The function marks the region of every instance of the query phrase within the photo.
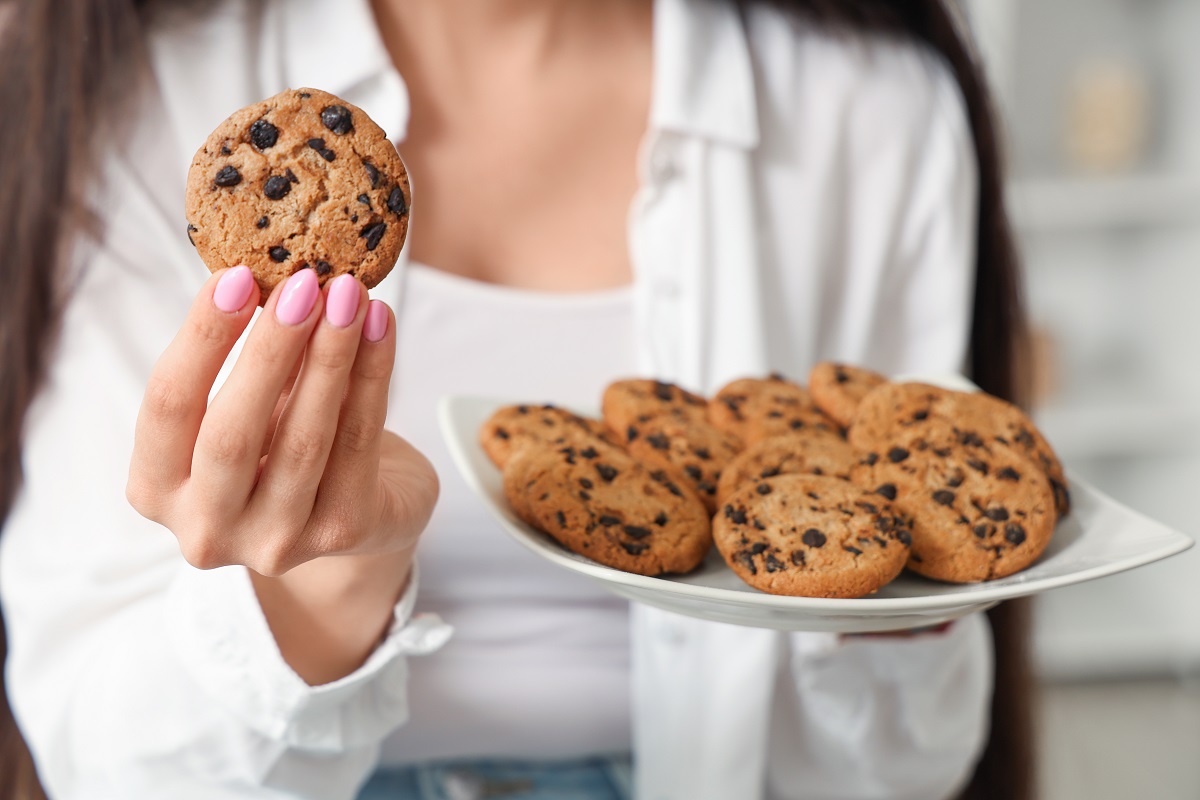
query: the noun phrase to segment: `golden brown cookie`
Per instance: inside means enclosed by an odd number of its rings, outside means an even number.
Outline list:
[[[863,455],[836,434],[809,429],[810,431],[764,439],[747,448],[725,466],[717,488],[718,502],[722,502],[745,485],[755,483],[783,474],[807,474],[829,476],[848,480],[850,472]]]
[[[234,113],[215,129],[194,157],[188,175],[186,200],[189,238],[211,271],[243,264],[251,268],[260,286],[263,303],[274,286],[301,268],[313,267],[322,283],[345,272],[356,275],[369,289],[383,279],[393,267],[407,235],[411,194],[406,169],[388,137],[359,107],[317,89],[288,90]]]
[[[927,577],[960,584],[1008,576],[1032,564],[1050,542],[1057,519],[1050,482],[1035,463],[997,442],[983,442],[976,437],[955,435],[952,428],[932,426],[901,436],[879,450],[868,453],[850,477],[865,490],[888,500],[913,517],[911,556],[907,567]]]
[[[600,421],[582,417],[552,405],[521,404],[505,406],[494,412],[479,430],[480,445],[494,464],[502,470],[513,452],[532,443],[562,444],[567,442],[578,443],[584,446],[590,441],[597,438],[609,444],[617,444],[616,436]]]
[[[616,432],[628,439],[631,425],[662,417],[669,417],[679,421],[702,420],[707,419],[707,400],[674,384],[648,379],[626,379],[613,382],[606,387],[602,399],[602,415],[606,423]]]
[[[864,396],[873,389],[888,381],[883,375],[864,368],[833,362],[820,362],[810,371],[808,388],[817,406],[844,428],[849,425],[856,409]]]
[[[833,477],[793,474],[774,477],[746,486],[731,496],[713,522],[713,541],[732,570],[747,583],[765,592],[797,596],[853,598],[873,593],[896,577],[906,564],[911,539],[909,519],[882,498],[848,482]]]
[[[775,375],[765,379],[746,378],[733,381],[721,389],[708,404],[710,421],[718,428],[736,436],[748,445],[772,436],[783,435],[811,428],[827,432],[840,430],[838,424],[818,408],[809,392],[803,387]]]
[[[1052,448],[1028,416],[1015,405],[982,392],[960,392],[920,383],[888,383],[880,386],[868,393],[857,409],[848,432],[849,441],[861,449],[876,449],[909,433],[943,428],[948,423],[960,435],[1010,447],[1039,465],[1049,479],[1055,496],[1055,506],[1060,517],[1069,513],[1070,501],[1064,469]]]
[[[717,485],[726,466],[740,451],[741,443],[736,438],[717,429],[702,419],[683,421],[671,415],[662,415],[643,422],[634,422],[627,427],[626,446],[630,454],[649,467],[663,469],[678,482],[688,486],[702,499],[710,515],[717,509]]]
[[[515,513],[527,523],[543,531],[570,550],[607,566],[644,575],[690,572],[703,561],[711,545],[710,520],[703,504],[690,490],[675,483],[662,471],[648,469],[618,448],[602,444],[591,449],[591,454],[570,445],[559,448],[539,445],[524,448],[513,454],[505,468],[504,490]]]

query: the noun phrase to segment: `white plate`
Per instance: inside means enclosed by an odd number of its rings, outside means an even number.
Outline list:
[[[766,594],[745,584],[729,569],[714,548],[700,569],[683,576],[647,577],[613,569],[566,550],[553,539],[516,518],[504,497],[501,474],[478,445],[478,430],[494,410],[513,401],[467,396],[444,397],[438,409],[442,431],[459,470],[508,534],[546,560],[599,582],[608,590],[622,597],[688,616],[741,625],[789,630],[856,632],[893,630],[935,624],[991,607],[998,602],[1100,578],[1157,561],[1187,550],[1193,543],[1191,537],[1167,527],[1125,507],[1074,477],[1069,477],[1073,511],[1058,526],[1051,544],[1034,565],[1012,576],[978,584],[956,585],[939,583],[906,572],[872,596],[859,599],[802,598]]]

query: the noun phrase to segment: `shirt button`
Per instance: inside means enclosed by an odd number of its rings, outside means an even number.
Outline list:
[[[678,175],[678,166],[672,148],[664,145],[659,145],[651,156],[650,170],[652,179],[658,183],[670,181]]]

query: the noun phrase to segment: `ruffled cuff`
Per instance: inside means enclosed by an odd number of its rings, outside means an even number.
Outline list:
[[[283,659],[260,606],[246,569],[238,566],[206,571],[183,567],[167,598],[168,619],[174,620],[170,635],[186,669],[207,695],[252,730],[265,737],[302,750],[335,753],[378,743],[407,719],[407,656],[428,654],[442,647],[453,631],[434,614],[413,614],[418,587],[418,571],[415,562],[407,589],[397,603],[387,635],[361,667],[337,681],[317,686],[308,686]]]

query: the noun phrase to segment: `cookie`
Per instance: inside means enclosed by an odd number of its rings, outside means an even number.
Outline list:
[[[289,90],[235,112],[212,132],[191,163],[186,190],[187,233],[197,252],[211,271],[243,264],[251,268],[261,289],[262,303],[276,285],[301,268],[313,267],[322,283],[344,273],[354,274],[369,288],[381,281],[393,267],[407,235],[411,194],[407,172],[388,136],[360,109],[332,95],[313,89]]]
[[[709,402],[709,421],[718,428],[738,437],[747,445],[772,436],[783,435],[810,428],[828,432],[839,432],[839,426],[816,405],[810,393],[803,387],[775,375],[766,379],[738,379],[723,387]]]
[[[956,434],[951,427],[931,427],[899,437],[883,449],[869,453],[851,473],[851,481],[913,516],[912,545],[908,568],[930,578],[957,583],[982,581],[1008,576],[1032,564],[1050,542],[1057,519],[1050,481],[1032,461],[996,442],[985,442],[971,434]]]
[[[857,409],[848,431],[849,442],[862,449],[877,448],[908,433],[941,428],[948,423],[960,433],[973,435],[980,440],[1010,447],[1036,463],[1049,478],[1054,494],[1058,516],[1066,516],[1070,507],[1069,489],[1063,466],[1047,441],[1027,415],[1013,404],[982,392],[960,392],[920,383],[892,383],[882,385],[868,393]]]
[[[764,439],[747,448],[725,466],[717,488],[718,502],[722,502],[745,485],[755,483],[783,474],[804,474],[821,475],[848,480],[850,472],[863,455],[838,436],[831,433],[821,433],[811,428],[808,433],[801,433]]]
[[[480,445],[494,464],[502,470],[513,452],[531,443],[563,444],[568,442],[579,443],[583,446],[595,438],[613,445],[618,440],[601,421],[582,417],[552,405],[535,405],[523,404],[502,407],[492,414],[479,430]]]
[[[834,362],[820,362],[810,371],[808,387],[814,401],[819,408],[843,427],[849,426],[855,411],[864,396],[873,389],[888,381],[883,375],[867,369]]]
[[[731,496],[713,522],[713,541],[732,570],[749,585],[769,593],[813,597],[852,598],[868,595],[897,577],[908,559],[911,521],[884,499],[850,483],[831,477],[794,474],[777,476],[743,488]]]
[[[567,549],[605,565],[625,571],[651,576],[667,573],[687,573],[701,564],[711,546],[710,519],[702,502],[689,490],[673,482],[663,471],[648,469],[618,448],[600,444],[589,452],[573,446],[554,447],[538,445],[516,451],[505,466],[505,492],[515,513],[526,522],[551,536]]]
[[[630,426],[664,416],[680,421],[707,420],[707,401],[702,397],[671,383],[646,379],[626,379],[613,382],[606,387],[602,397],[602,415],[606,423],[615,431],[628,437]]]
[[[738,439],[715,428],[703,420],[682,421],[669,414],[652,418],[645,422],[635,422],[627,426],[625,446],[632,456],[648,466],[664,469],[673,479],[691,488],[705,504],[710,516],[717,508],[717,486],[725,467],[742,449]]]

